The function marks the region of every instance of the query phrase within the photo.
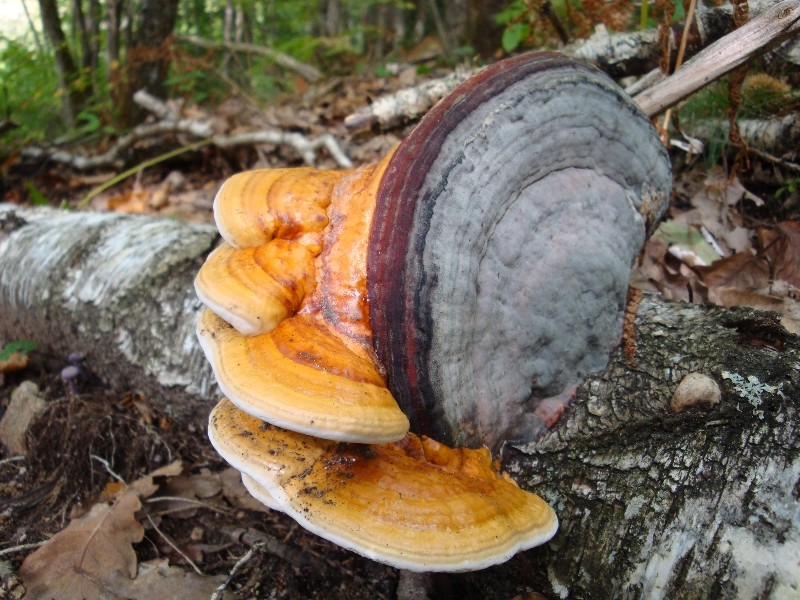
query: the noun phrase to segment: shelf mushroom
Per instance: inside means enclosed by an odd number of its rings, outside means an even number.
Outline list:
[[[252,495],[266,504],[274,503],[309,530],[368,557],[405,569],[461,571],[479,569],[510,558],[514,553],[549,540],[558,528],[555,513],[539,496],[525,492],[493,470],[489,450],[451,449],[428,438],[407,434],[400,442],[377,445],[344,444],[308,436],[269,425],[239,410],[225,399],[211,413],[209,433],[213,444],[225,459],[243,473],[243,480]]]
[[[441,101],[383,161],[354,170],[330,173],[307,169],[247,172],[224,184],[215,201],[215,218],[225,241],[201,269],[195,284],[207,307],[197,331],[225,398],[212,412],[209,435],[220,454],[240,471],[253,496],[288,513],[310,530],[378,561],[414,570],[462,570],[483,568],[550,539],[557,529],[556,513],[539,497],[521,489],[493,467],[489,452],[510,441],[532,440],[562,410],[571,391],[589,373],[602,369],[619,338],[630,265],[667,204],[671,180],[669,159],[654,129],[629,98],[602,73],[557,54],[541,53],[518,56],[486,68]]]

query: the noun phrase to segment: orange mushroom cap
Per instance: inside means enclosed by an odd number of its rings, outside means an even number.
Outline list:
[[[244,473],[243,482],[257,499],[271,499],[308,530],[365,556],[396,567],[419,571],[463,571],[483,568],[506,560],[518,551],[545,543],[555,534],[559,523],[554,512],[542,498],[523,490],[494,470],[488,450],[451,449],[430,439],[410,434],[396,443],[366,446],[323,440],[269,425],[237,409],[230,401],[223,399],[211,413],[209,434],[214,447],[231,464]]]
[[[351,352],[343,343],[320,324],[298,317],[285,320],[269,334],[254,336],[243,335],[210,311],[205,311],[198,322],[198,338],[211,364],[220,388],[241,409],[259,418],[288,429],[333,440],[378,443],[400,439],[408,429],[408,420],[399,408],[373,364]]]
[[[395,401],[375,360],[366,304],[366,245],[376,191],[389,158],[351,172],[330,174],[307,169],[275,171],[259,170],[233,177],[218,194],[215,209],[218,225],[229,243],[211,254],[195,280],[198,295],[211,310],[200,316],[197,334],[223,392],[243,411],[281,427],[327,439],[365,443],[381,443],[399,440],[408,430],[408,420]],[[328,226],[317,236],[322,223]]]
[[[252,335],[269,332],[285,319],[297,312],[305,298],[312,294],[315,284],[314,257],[304,245],[280,239],[274,239],[259,247],[237,249],[225,243],[211,253],[195,279],[196,292],[200,300],[242,333]]]

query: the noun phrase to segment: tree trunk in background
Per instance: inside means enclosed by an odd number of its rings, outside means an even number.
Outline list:
[[[522,486],[540,494],[555,507],[561,530],[549,544],[518,555],[505,564],[474,573],[432,575],[433,582],[454,597],[507,600],[526,588],[554,597],[679,599],[797,597],[800,586],[800,505],[797,500],[800,488],[800,344],[769,313],[667,302],[646,296],[636,311],[634,329],[605,372],[591,377],[577,389],[574,402],[553,428],[532,444],[506,448],[503,464]],[[155,218],[24,208],[0,204],[0,339],[35,339],[43,350],[65,357],[73,351],[85,354],[84,364],[121,393],[135,389],[145,394],[154,407],[182,424],[204,420],[218,393],[194,334],[194,321],[201,308],[192,288],[193,276],[218,238],[214,228]],[[718,404],[692,406],[676,412],[667,408],[678,384],[689,372],[708,375],[721,392]]]
[[[62,93],[62,115],[68,128],[73,126],[77,115],[86,100],[86,96],[77,84],[80,74],[72,54],[69,49],[61,24],[57,5],[55,0],[39,0],[42,21],[45,35],[53,49],[59,85]]]
[[[123,125],[129,126],[139,122],[144,115],[143,111],[131,101],[133,94],[140,89],[145,89],[150,94],[160,98],[166,98],[166,86],[165,82],[170,60],[169,38],[175,25],[178,7],[178,0],[143,0],[139,14],[138,24],[125,58],[123,95],[116,102],[120,120]]]

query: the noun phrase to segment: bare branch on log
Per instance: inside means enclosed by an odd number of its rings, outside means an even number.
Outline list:
[[[377,123],[384,127],[396,125],[404,120],[417,118],[429,110],[433,105],[477,71],[472,69],[458,67],[455,71],[443,77],[427,81],[417,86],[405,89],[377,99],[368,106],[362,107],[345,118],[344,123],[348,129],[357,129]]]
[[[637,310],[634,357],[618,351],[606,372],[591,377],[576,390],[576,403],[540,441],[518,448],[506,447],[505,465],[523,487],[539,492],[556,507],[562,527],[550,544],[522,553],[503,565],[475,573],[452,575],[454,590],[465,583],[486,592],[486,598],[507,598],[508,581],[559,597],[678,598],[682,599],[792,597],[800,587],[800,527],[795,496],[800,485],[800,409],[800,343],[766,313],[667,302],[647,296]],[[201,309],[191,286],[196,271],[218,238],[213,228],[154,218],[27,208],[0,204],[0,339],[35,339],[43,349],[65,356],[74,350],[86,354],[84,364],[117,390],[138,389],[177,421],[203,421],[218,392],[194,334],[194,322]],[[713,406],[700,405],[672,413],[668,407],[677,385],[689,372],[708,375],[721,390],[721,400]]]
[[[343,168],[351,168],[353,164],[340,148],[334,137],[330,134],[324,134],[310,139],[298,133],[274,131],[255,131],[225,136],[213,136],[214,145],[223,148],[246,144],[263,144],[288,145],[294,148],[303,158],[306,163],[313,166],[316,161],[316,150],[321,147],[327,149],[332,158]]]
[[[648,116],[655,116],[667,108],[676,104],[698,89],[719,78],[755,56],[788,39],[800,32],[800,0],[783,0],[732,33],[722,38],[699,53],[668,78],[639,94],[633,98]]]
[[[102,154],[90,156],[68,152],[64,150],[54,150],[33,146],[26,148],[23,152],[24,157],[37,160],[49,160],[69,166],[77,170],[87,170],[101,167],[116,166],[123,152],[141,140],[155,137],[161,135],[182,133],[191,135],[202,139],[208,137],[213,131],[209,124],[192,119],[181,119],[175,120],[169,119],[150,124],[144,124],[135,128],[129,133],[119,138],[111,148]]]
[[[643,74],[653,70],[626,91],[632,95],[640,93],[666,78],[657,67],[660,54],[658,32],[654,30],[609,34],[605,28],[599,27],[588,40],[561,49],[566,54],[593,64],[614,77]],[[435,80],[379,98],[367,106],[361,108],[345,118],[345,125],[351,130],[374,124],[384,127],[392,127],[421,115],[468,77],[474,74],[479,70],[465,70]],[[725,35],[735,36],[728,39],[729,47],[735,49],[740,33],[732,33],[730,5],[719,7],[698,9],[691,31],[687,56],[694,54],[704,47]],[[780,12],[793,4],[772,0],[757,0],[751,3],[751,15],[762,15],[780,5],[772,14]],[[758,49],[757,54],[792,36],[788,32],[773,39],[765,32],[761,38],[766,47]],[[674,38],[679,39],[684,27],[679,24],[671,31]],[[710,83],[710,79],[693,83],[692,92]],[[670,78],[658,91],[659,95],[675,84]],[[784,54],[787,59],[795,55],[787,50]],[[800,47],[800,40],[793,45]],[[677,48],[677,42],[672,45]]]
[[[158,116],[161,120],[155,123],[145,123],[135,128],[128,134],[118,139],[116,143],[103,154],[92,156],[72,153],[62,150],[51,150],[34,146],[26,149],[22,154],[27,158],[38,160],[46,159],[67,165],[78,170],[85,170],[108,166],[116,166],[124,151],[140,140],[166,134],[184,134],[201,139],[208,138],[208,142],[220,148],[225,148],[247,144],[264,144],[287,145],[295,149],[309,166],[314,166],[317,160],[316,151],[320,148],[325,148],[340,167],[351,168],[353,164],[330,133],[311,138],[295,132],[269,131],[256,131],[230,135],[216,134],[210,122],[199,119],[180,118],[166,103],[140,89],[134,96],[134,101]]]
[[[175,40],[191,44],[200,47],[210,49],[222,49],[264,56],[271,59],[279,66],[297,73],[310,82],[317,83],[322,77],[322,73],[314,67],[298,60],[289,55],[269,47],[248,43],[226,42],[219,42],[208,40],[195,36],[183,35],[174,37]]]
[[[589,38],[566,47],[562,51],[575,58],[589,62],[615,78],[634,75],[641,75],[659,66],[661,51],[658,32],[654,30],[609,33],[601,24]],[[704,6],[701,2],[690,25],[685,57],[690,57],[708,45],[733,31],[732,12],[731,4],[726,3],[720,6]],[[780,0],[750,0],[750,15],[756,16],[764,13],[780,2]],[[670,32],[670,47],[673,51],[670,64],[674,65],[678,43],[686,26],[684,22],[673,26]]]
[[[175,120],[179,119],[179,114],[164,101],[152,95],[142,88],[133,94],[133,99],[136,103],[163,120]]]

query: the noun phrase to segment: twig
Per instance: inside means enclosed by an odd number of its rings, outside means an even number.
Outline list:
[[[228,510],[217,507],[199,500],[177,496],[158,496],[156,497],[149,498],[145,501],[148,503],[153,503],[165,501],[169,501],[182,502],[211,510],[217,512],[228,515],[234,514],[233,512]],[[188,509],[183,507],[182,509],[172,510],[161,512],[158,514],[168,514],[174,512],[180,512]]]
[[[136,174],[149,167],[184,153],[195,150],[212,142],[212,139],[205,139],[167,152],[145,161],[109,179],[103,183],[89,191],[78,203],[78,207],[83,207],[93,198],[107,189],[126,179],[132,175]]]
[[[331,134],[324,134],[310,139],[296,132],[264,131],[247,132],[233,135],[215,135],[211,123],[202,120],[179,118],[165,102],[140,90],[133,96],[136,102],[163,119],[155,123],[140,125],[121,138],[103,154],[89,157],[60,150],[50,152],[44,148],[32,147],[25,150],[24,156],[35,159],[45,158],[82,170],[115,164],[124,151],[139,140],[157,135],[181,133],[204,139],[170,151],[140,164],[118,175],[87,194],[80,202],[81,206],[87,203],[92,197],[133,174],[162,161],[209,144],[224,148],[245,144],[281,144],[293,147],[310,167],[316,164],[316,151],[321,147],[325,147],[340,168],[352,168],[353,164]]]
[[[121,483],[127,485],[124,479],[113,470],[107,460],[103,459],[103,458],[91,453],[90,458],[95,460],[101,463],[105,468],[108,473],[114,478]]]
[[[696,4],[696,0],[690,0],[689,6],[685,20],[685,26],[681,38],[675,65],[675,71],[679,70],[683,63],[691,22],[693,23]],[[671,116],[671,108],[666,111],[661,131],[662,139],[666,147],[669,143],[669,127]]]
[[[163,120],[170,119],[178,120],[179,116],[171,109],[167,103],[150,94],[143,89],[139,89],[132,97],[133,101]]]
[[[154,529],[167,543],[175,551],[189,564],[198,575],[205,576],[205,575],[200,568],[165,534],[161,531],[147,511],[144,512],[148,520]]]
[[[10,457],[0,460],[0,466],[2,466],[8,463],[24,460],[27,457],[20,455],[17,456],[14,456]]]
[[[45,544],[49,540],[44,540],[39,542],[24,544],[12,547],[7,548],[0,550],[0,556],[3,556],[23,551],[40,547]]]
[[[791,162],[754,147],[748,146],[747,151],[763,159],[779,165],[800,175],[800,165]]]
[[[676,104],[694,92],[729,72],[753,57],[765,52],[770,48],[800,32],[800,0],[784,0],[738,29],[715,42],[696,55],[674,74],[633,98],[643,111],[651,117]]]
[[[280,66],[295,72],[314,84],[322,78],[322,73],[314,67],[298,60],[284,53],[271,48],[248,43],[226,42],[217,42],[203,39],[196,36],[174,36],[174,39],[200,47],[212,49],[223,49],[260,55],[270,58]]]
[[[217,147],[224,148],[245,144],[283,144],[293,147],[303,158],[307,164],[314,165],[316,158],[316,150],[320,147],[326,148],[338,165],[343,168],[352,168],[353,164],[341,149],[333,136],[329,134],[324,134],[315,138],[309,139],[299,133],[272,131],[256,131],[254,132],[247,132],[230,136],[216,136],[211,140]]]
[[[223,526],[218,528],[222,532],[238,543],[253,545],[257,543],[263,544],[266,551],[298,568],[310,568],[320,576],[326,577],[330,574],[330,569],[327,564],[306,552],[302,552],[295,548],[266,533],[251,529],[244,529],[228,526]]]
[[[233,578],[244,565],[251,560],[254,555],[263,548],[264,544],[263,542],[258,542],[250,547],[246,553],[239,558],[232,568],[226,580],[216,588],[209,600],[220,600],[224,592],[230,584]]]

